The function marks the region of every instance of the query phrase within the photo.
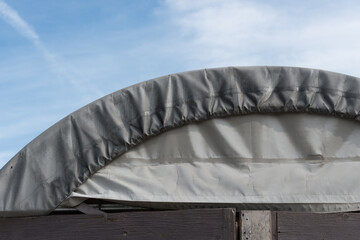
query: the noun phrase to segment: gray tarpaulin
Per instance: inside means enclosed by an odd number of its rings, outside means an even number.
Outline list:
[[[105,195],[113,190],[115,196],[124,196],[117,200],[168,202],[182,202],[260,204],[276,208],[287,205],[289,209],[331,211],[358,210],[360,200],[357,173],[360,169],[357,130],[352,134],[351,129],[357,128],[358,122],[334,118],[334,116],[358,120],[360,108],[360,79],[345,75],[318,70],[286,67],[230,67],[186,72],[157,78],[116,92],[100,99],[71,114],[50,128],[26,146],[0,170],[0,209],[2,217],[43,215],[52,211],[61,204],[71,204],[71,199],[78,197],[94,197],[93,194],[106,194],[100,198],[114,199]],[[174,144],[160,144],[151,145],[152,142],[162,142],[178,130],[192,138],[175,138]],[[188,156],[189,158],[167,170],[168,165],[160,163],[166,156],[169,163],[174,156]],[[106,191],[94,187],[93,181],[102,176],[109,168],[111,173],[98,184],[107,187]],[[191,152],[191,143],[202,137],[202,146]],[[177,141],[189,141],[190,147],[183,148]],[[251,128],[255,134],[241,134]],[[235,155],[233,164],[225,158]],[[202,161],[196,159],[192,162],[192,157],[205,157]],[[219,193],[226,193],[217,196],[216,188],[221,188]],[[118,176],[116,168],[125,173]],[[157,184],[170,185],[161,189]],[[278,113],[310,113],[306,114],[282,114]],[[291,131],[294,126],[299,126],[298,130]],[[258,113],[255,115],[241,116],[250,113]],[[176,169],[176,174],[168,173]],[[178,187],[170,186],[176,182]],[[174,149],[166,151],[173,145]]]
[[[194,203],[230,204],[234,207],[250,209],[273,209],[282,210],[328,212],[356,210],[360,209],[360,153],[360,128],[357,122],[343,119],[299,113],[300,114],[254,114],[213,119],[199,123],[193,123],[158,135],[130,150],[96,173],[77,189],[63,205],[72,206],[88,198],[94,198],[135,202],[139,205],[164,208],[169,207],[183,207],[184,203],[188,206]]]

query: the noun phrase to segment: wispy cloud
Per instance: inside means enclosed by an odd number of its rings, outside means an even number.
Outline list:
[[[56,65],[55,62],[54,57],[43,45],[40,41],[38,34],[34,31],[32,27],[21,18],[17,12],[4,2],[5,1],[0,0],[0,15],[2,18],[22,35],[32,42],[42,53],[44,57],[48,60],[51,65]]]
[[[360,75],[360,55],[355,53],[360,52],[360,45],[358,41],[360,37],[360,17],[357,13],[360,9],[359,4],[349,4],[341,3],[325,5],[317,8],[312,4],[302,3],[298,5],[292,2],[282,2],[277,6],[265,1],[211,0],[165,0],[167,15],[177,32],[180,44],[176,49],[180,49],[191,66],[202,67],[232,65],[293,65],[317,68],[323,68],[355,75]]]
[[[17,12],[10,7],[3,1],[0,0],[0,16],[20,33],[27,38],[35,43],[39,42],[39,37],[33,29],[21,18]]]
[[[81,93],[89,93],[94,94],[97,98],[105,95],[95,87],[88,83],[85,87],[79,80],[81,79],[77,74],[69,73],[68,69],[65,69],[63,65],[56,59],[55,55],[50,52],[44,45],[41,41],[39,36],[31,26],[25,21],[21,18],[19,14],[2,0],[0,0],[0,16],[18,32],[32,42],[37,49],[41,52],[43,56],[50,66],[53,72],[57,74],[60,81],[66,81],[74,87]]]

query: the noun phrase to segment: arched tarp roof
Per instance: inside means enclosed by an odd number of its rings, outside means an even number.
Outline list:
[[[358,120],[360,108],[360,78],[320,70],[288,67],[227,67],[193,71],[169,75],[141,83],[108,95],[76,111],[55,124],[26,146],[0,170],[0,211],[2,217],[17,216],[43,215],[52,211],[60,204],[76,189],[97,171],[149,137],[157,135],[164,131],[190,123],[207,120],[213,118],[254,113],[285,113],[292,112],[320,113]]]

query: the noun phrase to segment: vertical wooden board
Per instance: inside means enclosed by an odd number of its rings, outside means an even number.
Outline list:
[[[236,211],[233,209],[202,209],[200,210],[155,211],[116,213],[107,214],[107,221],[103,216],[78,214],[76,215],[58,215],[29,218],[13,218],[0,220],[0,239],[84,239],[88,240],[95,239],[139,240],[144,239],[214,239],[235,240],[235,217]]]
[[[272,235],[272,240],[278,240],[278,233],[277,228],[278,230],[277,219],[277,212],[275,211],[271,211],[271,223],[272,227],[271,225]]]
[[[240,235],[242,240],[272,240],[273,238],[273,232],[273,223],[272,219],[274,215],[269,211],[241,211],[241,226],[240,231],[241,229]]]
[[[317,213],[301,213],[279,212],[277,213],[278,225],[278,240],[294,240],[298,239],[304,240],[309,239],[313,240],[320,239],[360,239],[360,213],[327,213],[323,214]]]

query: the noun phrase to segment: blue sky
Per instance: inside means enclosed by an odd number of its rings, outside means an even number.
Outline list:
[[[56,122],[77,109],[107,94],[142,81],[171,73],[203,68],[229,66],[274,65],[297,66],[324,69],[360,77],[360,1],[315,1],[272,0],[266,1],[211,0],[70,0],[39,0],[35,1],[21,0],[0,0],[0,167],[30,141]]]

